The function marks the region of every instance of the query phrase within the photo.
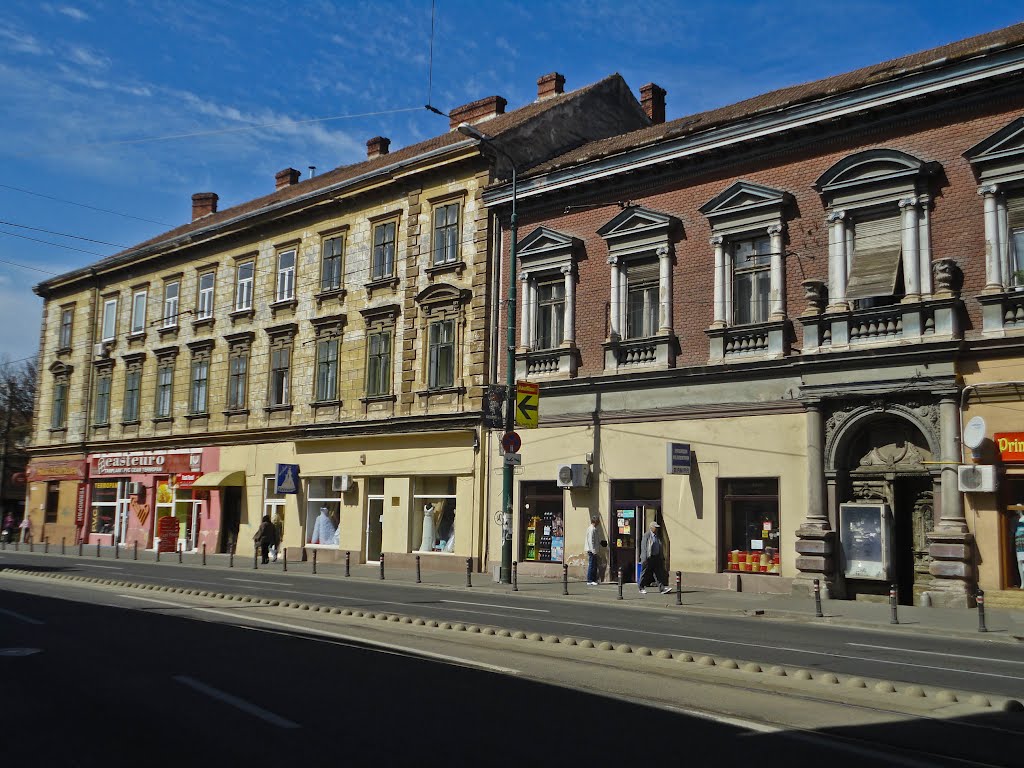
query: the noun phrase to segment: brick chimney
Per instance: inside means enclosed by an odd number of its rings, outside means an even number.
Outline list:
[[[553,72],[540,77],[537,81],[537,100],[540,101],[564,93],[565,78],[561,73]]]
[[[278,172],[275,176],[275,191],[284,187],[293,185],[298,182],[300,175],[300,171],[290,167]]]
[[[192,221],[217,212],[217,206],[219,197],[216,193],[210,192],[201,192],[192,195]]]
[[[497,95],[493,95],[456,108],[449,113],[450,119],[450,129],[454,130],[463,122],[475,124],[505,113],[504,112],[507,104],[507,99]]]
[[[665,104],[666,90],[653,83],[649,83],[640,87],[642,108],[651,120],[653,124],[660,124],[665,122]]]
[[[372,159],[389,153],[389,148],[391,141],[388,137],[377,136],[367,141],[367,158]]]

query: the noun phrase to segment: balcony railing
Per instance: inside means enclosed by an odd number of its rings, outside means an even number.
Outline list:
[[[960,339],[962,306],[959,298],[928,298],[917,302],[838,312],[817,313],[811,312],[799,318],[804,330],[804,341],[802,349],[803,354],[881,344],[911,343],[935,339]]]
[[[982,305],[983,323],[983,333],[988,334],[1000,335],[1006,332],[1024,330],[1024,290],[1015,290],[990,294],[985,294],[978,296],[978,301]]]
[[[605,352],[605,363],[604,367],[606,372],[620,372],[626,369],[656,367],[666,368],[674,366],[676,340],[674,334],[640,338],[608,341],[603,344]]]
[[[763,357],[781,357],[788,354],[792,330],[790,322],[786,320],[734,327],[712,328],[705,331],[710,341],[710,351],[709,358],[712,362],[726,360]]]
[[[578,353],[575,345],[544,350],[521,352],[516,354],[516,373],[519,378],[551,377],[557,376],[574,377],[577,369]]]

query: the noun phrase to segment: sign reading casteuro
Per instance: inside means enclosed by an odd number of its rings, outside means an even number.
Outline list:
[[[173,474],[198,471],[201,467],[202,453],[148,451],[142,452],[107,453],[90,456],[90,475],[95,476],[120,476],[134,474]]]
[[[666,444],[666,460],[667,458],[666,471],[667,474],[676,474],[689,475],[691,470],[691,453],[690,444],[686,443],[676,443],[670,442]]]

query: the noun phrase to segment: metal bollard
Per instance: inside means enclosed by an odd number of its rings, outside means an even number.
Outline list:
[[[418,554],[415,556],[416,574],[416,584],[422,583],[421,576],[421,558]]]
[[[682,605],[681,580],[681,571],[676,571],[676,604],[680,606]]]
[[[618,582],[618,594],[617,599],[622,600],[623,598],[623,581],[624,577],[623,570],[620,566],[618,569],[617,584]]]
[[[978,622],[979,624],[978,631],[982,633],[987,632],[987,629],[985,615],[985,595],[983,590],[979,588],[976,595],[976,600],[978,612]]]
[[[350,576],[350,551],[346,551],[345,556],[345,576],[348,577]]]
[[[78,556],[82,558],[83,554],[84,542],[80,540],[79,543],[79,551]]]
[[[183,561],[183,544],[179,544],[178,551],[178,561],[180,565]]]
[[[66,553],[66,542],[65,537],[62,537],[61,542],[61,555],[65,555]]]
[[[472,587],[472,558],[467,556],[466,561],[466,584],[467,588]]]
[[[313,575],[317,575],[317,559],[318,555],[317,550],[313,549],[313,554],[312,571]]]
[[[282,547],[283,563],[283,571],[287,573],[287,549]],[[316,574],[316,552],[314,549],[314,555],[313,574]]]
[[[898,593],[896,584],[891,584],[889,595],[891,611],[891,617],[890,624],[899,624],[897,612]]]
[[[567,596],[569,594],[568,589],[568,565],[563,563],[562,569],[563,571],[562,577],[563,587],[563,595]]]
[[[384,553],[381,553],[379,557],[379,576],[380,580],[385,580],[385,570],[384,572],[385,564],[385,558]]]
[[[96,557],[99,558],[101,557],[100,543],[101,542],[97,541],[96,552]]]
[[[156,562],[159,563],[160,561],[161,550],[160,549],[159,544],[157,544],[156,549]]]
[[[512,561],[512,581],[513,591],[519,591],[518,587],[517,572],[517,561]]]
[[[207,552],[207,546],[205,541],[202,546],[202,566],[206,566],[207,562],[206,558]]]
[[[137,561],[138,559],[138,541],[136,540],[133,544],[133,560]]]
[[[259,546],[257,545],[254,550],[254,558],[253,565],[254,569],[258,569]]]
[[[236,545],[232,544],[229,550],[229,568],[233,568],[233,563],[235,551],[235,546]]]
[[[114,543],[114,547],[115,559],[119,559],[119,543],[115,541]]]
[[[30,552],[34,552],[34,540],[30,540],[29,543],[30,548],[29,550]]]
[[[815,605],[815,618],[823,618],[820,589],[820,579],[813,579],[813,590]]]
[[[44,537],[43,541],[44,545],[44,554],[48,554],[48,548],[49,544],[48,539]]]

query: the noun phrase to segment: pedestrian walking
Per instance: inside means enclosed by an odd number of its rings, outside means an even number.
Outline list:
[[[254,541],[260,550],[263,564],[268,564],[271,546],[275,547],[279,544],[276,526],[271,521],[269,515],[265,515],[259,527],[254,536]]]
[[[3,519],[2,528],[2,537],[5,542],[13,540],[15,534],[16,526],[13,516],[9,511]]]
[[[599,517],[595,515],[591,517],[591,521],[586,533],[585,550],[587,554],[588,561],[587,566],[587,584],[590,586],[598,586],[598,570],[599,550],[600,542],[599,537],[600,533],[598,527]]]
[[[642,569],[638,586],[640,594],[646,594],[646,586],[653,582],[663,594],[667,593],[671,590],[667,584],[667,576],[664,563],[663,546],[659,534],[660,525],[654,520],[642,538],[640,554]]]
[[[32,543],[32,525],[30,517],[27,512],[26,512],[20,524],[21,534],[21,543],[26,544]]]

